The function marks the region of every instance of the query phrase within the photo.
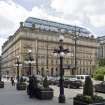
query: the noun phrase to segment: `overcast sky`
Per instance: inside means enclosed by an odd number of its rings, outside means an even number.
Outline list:
[[[77,25],[85,27],[89,30],[96,36],[101,36],[105,35],[105,0],[0,0],[0,54],[1,52],[1,47],[4,41],[7,40],[8,36],[13,34],[17,29],[19,27],[19,23],[20,21],[24,21],[28,16],[34,17],[56,21],[69,24]]]

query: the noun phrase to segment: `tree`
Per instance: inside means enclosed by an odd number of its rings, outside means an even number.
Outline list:
[[[104,80],[105,70],[105,66],[101,67],[103,66],[99,67],[101,66],[97,67],[96,72],[94,74],[94,78],[97,80],[103,81]]]
[[[99,66],[105,66],[105,58],[101,58],[99,61]]]
[[[49,83],[48,82],[47,77],[45,77],[43,82],[43,86],[44,88],[48,88],[49,87]]]
[[[96,71],[93,76],[94,76],[94,79],[102,81],[104,80],[105,70],[105,58],[101,58],[98,63],[98,68],[97,66]]]
[[[90,76],[86,77],[85,83],[83,89],[83,95],[85,96],[89,96],[93,97],[93,84]]]

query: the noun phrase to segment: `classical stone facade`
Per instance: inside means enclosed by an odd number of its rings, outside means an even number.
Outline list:
[[[48,75],[55,76],[59,75],[59,56],[55,57],[53,54],[54,49],[59,47],[59,35],[62,34],[64,35],[64,48],[68,48],[69,49],[72,56],[65,56],[64,59],[64,67],[65,75],[71,75],[73,72],[74,70],[75,74],[93,74],[94,70],[95,70],[96,60],[96,51],[97,45],[96,40],[93,36],[89,36],[90,33],[85,29],[80,27],[73,26],[59,23],[49,21],[33,18],[28,18],[25,22],[21,22],[20,25],[19,29],[13,34],[15,35],[10,36],[7,41],[3,44],[2,49],[2,70],[4,74],[9,73],[9,75],[14,75],[15,77],[17,72],[16,67],[16,56],[19,56],[19,61],[23,64],[21,65],[23,66],[19,67],[20,75],[28,75],[29,69],[29,63],[28,65],[26,61],[27,61],[29,57],[28,50],[31,49],[32,51],[32,56],[34,61],[32,65],[32,73],[35,74]],[[75,42],[74,38],[76,34],[79,34],[79,36],[76,42],[76,47],[75,46]],[[75,62],[76,64],[76,71],[75,69]],[[60,29],[60,33],[59,31]],[[76,63],[75,61],[76,59]]]
[[[97,50],[97,57],[98,59],[105,58],[105,36],[100,36],[102,37],[97,37],[97,41],[98,45]]]

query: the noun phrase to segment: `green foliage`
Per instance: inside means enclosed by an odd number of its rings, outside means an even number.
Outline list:
[[[44,88],[48,88],[49,87],[49,83],[48,82],[47,77],[45,77],[43,82],[43,86]]]
[[[99,66],[105,66],[105,58],[101,58],[99,61]]]
[[[75,98],[76,100],[84,102],[89,104],[93,103],[97,103],[104,102],[105,100],[104,98],[103,100],[103,97],[95,95],[91,97],[92,96],[85,96],[81,94],[78,94]]]
[[[93,84],[91,78],[92,77],[87,77],[85,81],[85,83],[83,89],[83,94],[78,94],[74,99],[85,103],[88,104],[97,103],[104,102],[105,100],[104,98],[103,100],[103,97],[95,95],[93,95]]]
[[[92,98],[93,94],[93,84],[91,78],[92,77],[87,77],[85,81],[85,83],[83,89],[83,95],[86,96],[91,96]]]
[[[93,103],[93,100],[91,96],[85,96],[84,95],[83,100],[88,103]]]
[[[94,77],[95,80],[103,81],[104,79],[104,75],[102,74],[98,74],[94,75]]]
[[[95,102],[99,102],[102,101],[100,102],[105,101],[105,98],[104,100],[102,96],[100,96],[94,95],[93,99]]]
[[[37,88],[38,87],[38,83],[37,78],[33,75],[34,76],[30,76],[29,79],[29,86],[32,87]]]
[[[101,66],[97,67],[96,72],[94,74],[94,78],[97,80],[103,81],[104,80],[105,70],[105,66],[103,67],[99,67]]]

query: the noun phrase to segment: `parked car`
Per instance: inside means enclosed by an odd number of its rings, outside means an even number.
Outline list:
[[[69,76],[64,76],[64,80],[67,80],[76,81],[77,79],[75,75],[71,75]]]
[[[96,92],[100,92],[105,93],[105,81],[104,81],[100,83],[95,85],[95,90]]]
[[[65,80],[64,83],[64,87],[67,88],[80,88],[82,86],[82,82],[78,80],[74,81],[75,80],[71,81],[73,80]]]
[[[43,81],[44,78],[40,75],[35,75],[35,76],[39,82]]]
[[[59,80],[48,80],[50,86],[51,85],[58,85],[59,84]]]
[[[56,77],[47,76],[47,78],[50,86],[51,85],[57,85],[58,83],[58,78]]]
[[[75,75],[77,79],[78,80],[79,80],[84,84],[86,77],[89,77],[91,75]]]

